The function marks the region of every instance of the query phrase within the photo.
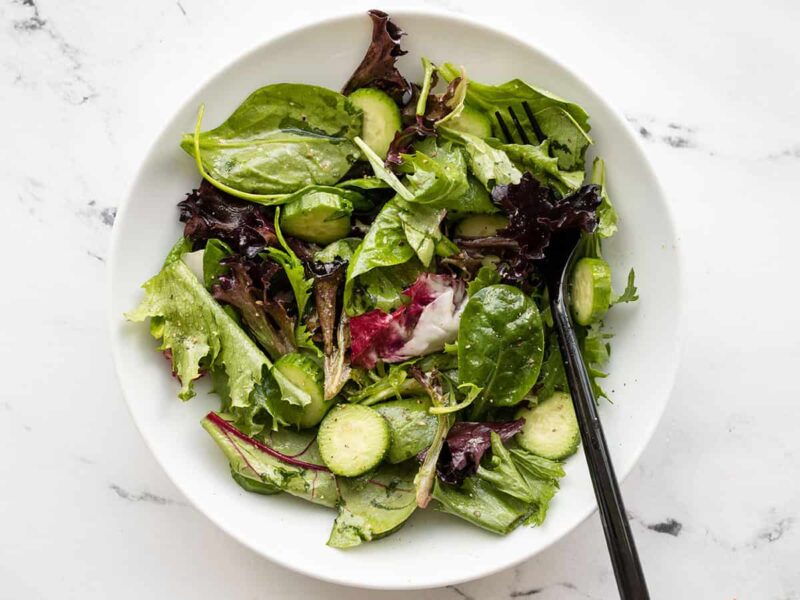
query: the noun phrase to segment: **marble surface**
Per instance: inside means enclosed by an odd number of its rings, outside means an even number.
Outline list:
[[[4,0],[0,5],[0,105],[3,109],[4,142],[0,145],[1,219],[6,247],[0,308],[4,316],[0,348],[0,449],[0,599],[255,598],[580,599],[615,598],[615,587],[596,515],[549,550],[524,565],[475,582],[416,593],[367,592],[321,583],[273,565],[235,543],[189,506],[161,471],[133,427],[113,373],[106,329],[106,253],[115,213],[146,150],[176,105],[205,77],[268,36],[333,10],[329,2],[301,0],[278,12],[273,3],[238,0],[82,0]],[[621,0],[610,5],[590,1],[517,3],[473,0],[406,2],[469,14],[514,32],[529,35],[575,69],[623,111],[644,140],[674,207],[684,252],[689,290],[687,346],[671,403],[649,448],[623,487],[653,598],[800,600],[800,440],[795,423],[799,386],[794,376],[800,357],[797,264],[791,247],[800,215],[800,43],[796,33],[800,4],[787,0],[755,2]]]

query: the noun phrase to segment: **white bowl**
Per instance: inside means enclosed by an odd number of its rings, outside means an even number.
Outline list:
[[[243,492],[230,477],[225,458],[199,424],[201,417],[217,406],[216,398],[203,392],[186,404],[176,398],[177,386],[145,325],[126,323],[121,315],[141,300],[140,284],[158,271],[166,253],[182,232],[175,204],[200,181],[193,162],[177,145],[182,133],[193,129],[198,105],[206,103],[205,123],[210,127],[222,121],[253,89],[274,82],[304,82],[339,89],[362,57],[370,37],[370,19],[361,13],[313,24],[263,44],[219,72],[180,107],[151,149],[116,219],[110,260],[112,345],[122,389],[139,430],[167,474],[193,504],[223,530],[264,557],[307,575],[342,584],[381,589],[410,589],[449,585],[485,576],[532,557],[569,532],[597,508],[584,458],[580,454],[567,461],[567,474],[542,527],[522,527],[506,537],[494,536],[459,519],[430,510],[418,512],[402,529],[390,537],[344,552],[325,545],[335,513],[287,495],[266,497]],[[603,383],[615,403],[600,402],[603,422],[619,478],[627,476],[651,437],[669,397],[679,357],[682,292],[675,231],[664,196],[644,152],[624,120],[571,71],[526,42],[462,18],[423,11],[396,11],[392,17],[408,34],[402,46],[410,52],[399,63],[410,79],[420,80],[419,59],[423,54],[436,62],[452,61],[466,66],[469,75],[482,82],[499,83],[517,76],[581,104],[591,116],[594,151],[607,160],[610,195],[620,214],[620,231],[605,248],[619,291],[630,266],[635,267],[642,300],[613,309],[608,324],[615,334],[609,378]]]

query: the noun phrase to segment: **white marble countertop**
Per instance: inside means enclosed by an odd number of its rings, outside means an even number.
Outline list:
[[[411,594],[367,592],[321,583],[273,565],[234,542],[189,506],[159,468],[133,427],[113,373],[106,327],[106,252],[116,209],[151,141],[178,103],[212,72],[268,36],[331,10],[325,0],[298,0],[277,11],[275,3],[240,0],[82,0],[6,0],[0,4],[0,105],[4,110],[4,140],[0,147],[0,212],[4,242],[0,370],[5,379],[0,396],[0,599],[283,598],[567,599],[615,597],[615,587],[596,515],[548,551],[515,569],[460,586]],[[619,0],[611,5],[587,0],[527,3],[526,9],[509,0],[431,0],[422,4],[474,15],[521,35],[527,30],[623,110],[643,138],[673,204],[683,245],[689,286],[688,341],[673,397],[657,434],[623,487],[653,598],[800,600],[800,440],[796,424],[800,387],[794,377],[800,357],[797,263],[791,243],[800,221],[800,4],[786,0],[754,2]]]

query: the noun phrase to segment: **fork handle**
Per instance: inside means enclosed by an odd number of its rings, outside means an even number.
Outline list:
[[[574,406],[590,474],[598,504],[602,524],[621,600],[649,600],[649,595],[644,576],[605,439],[589,377],[582,356],[574,328],[562,293],[551,294],[551,308],[561,354]]]

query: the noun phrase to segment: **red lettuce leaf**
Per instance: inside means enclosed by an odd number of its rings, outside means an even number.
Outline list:
[[[499,231],[499,236],[511,239],[518,243],[521,256],[529,260],[542,260],[553,233],[568,230],[582,230],[586,232],[593,232],[597,225],[596,210],[601,201],[599,186],[592,184],[584,186],[562,199],[556,199],[551,189],[541,184],[529,173],[525,173],[518,184],[512,184],[496,186],[491,193],[493,201],[503,207],[509,218],[509,225],[504,229]]]
[[[275,263],[263,261],[258,258],[250,259],[240,256],[231,256],[222,262],[230,269],[228,273],[219,277],[217,283],[212,286],[212,295],[219,301],[233,306],[239,311],[246,326],[254,338],[273,360],[296,349],[294,333],[294,320],[288,313],[283,303],[269,294],[271,280],[282,268]]]
[[[199,187],[188,194],[186,199],[179,203],[181,222],[185,223],[183,236],[203,246],[208,239],[216,238],[228,243],[235,251],[248,257],[253,257],[266,246],[278,245],[272,220],[258,205],[240,200],[220,190],[204,180]]]
[[[362,61],[343,88],[342,93],[347,95],[360,88],[368,87],[380,89],[390,95],[401,106],[406,104],[412,96],[412,88],[410,83],[404,78],[395,65],[397,58],[407,53],[400,46],[400,39],[406,33],[392,22],[387,14],[378,10],[370,10],[368,13],[373,22],[372,40]]]
[[[451,427],[437,462],[437,473],[441,481],[448,484],[459,485],[463,482],[465,478],[475,473],[485,453],[491,446],[491,433],[495,432],[500,436],[501,440],[505,443],[521,430],[524,424],[524,418],[508,422],[457,422]]]

